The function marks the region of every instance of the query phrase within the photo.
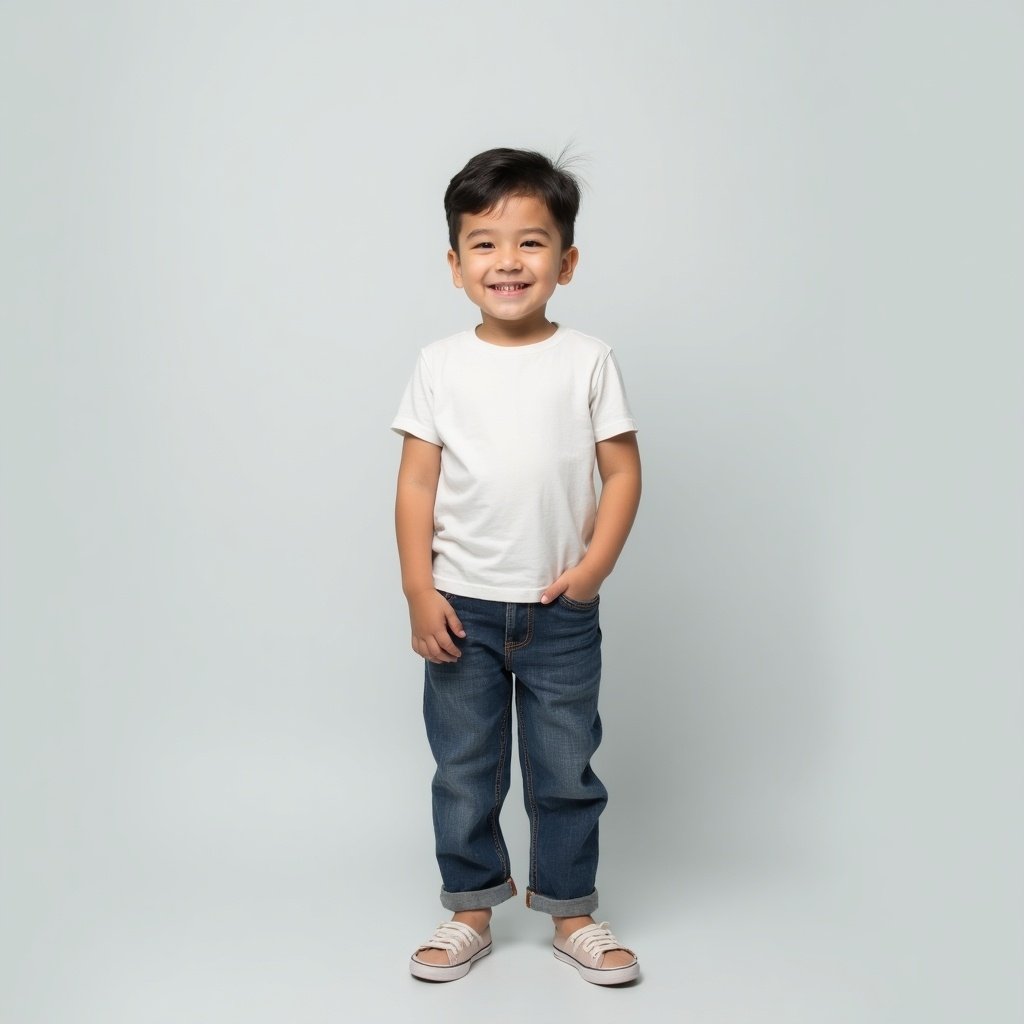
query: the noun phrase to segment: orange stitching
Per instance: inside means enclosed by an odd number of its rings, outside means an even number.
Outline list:
[[[499,758],[495,780],[495,802],[490,814],[491,831],[496,851],[507,876],[509,873],[509,865],[501,848],[498,837],[498,817],[500,798],[501,779],[503,774],[507,742],[508,724],[511,708],[511,693],[510,700],[503,714],[500,735]]]
[[[536,800],[533,784],[532,765],[529,756],[523,712],[523,704],[518,679],[516,685],[516,699],[521,751],[523,756],[524,768],[524,780],[529,798],[530,807],[529,812],[531,828],[530,861],[530,884],[535,886],[537,879],[537,856],[538,818]]]

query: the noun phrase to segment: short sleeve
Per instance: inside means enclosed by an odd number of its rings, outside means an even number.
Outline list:
[[[626,432],[637,431],[638,427],[630,409],[621,373],[613,352],[609,351],[595,379],[590,396],[590,403],[595,442],[603,440]]]
[[[429,371],[422,351],[402,397],[398,411],[391,425],[391,429],[402,435],[410,434],[441,447],[442,443],[435,426],[433,411],[433,389]]]

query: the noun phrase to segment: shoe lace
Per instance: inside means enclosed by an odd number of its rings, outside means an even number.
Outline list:
[[[447,951],[450,961],[454,962],[461,950],[469,946],[476,937],[476,933],[468,926],[461,922],[455,921],[448,921],[440,924],[428,940],[419,949],[437,948]]]
[[[625,949],[609,929],[607,921],[602,923],[585,926],[573,935],[569,940],[575,949],[581,949],[591,955],[603,955],[607,951]]]

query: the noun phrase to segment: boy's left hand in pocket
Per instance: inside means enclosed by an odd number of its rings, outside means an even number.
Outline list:
[[[593,600],[599,592],[603,580],[588,572],[581,564],[567,570],[546,588],[540,599],[541,604],[549,604],[563,594],[571,600],[582,602],[587,602]]]

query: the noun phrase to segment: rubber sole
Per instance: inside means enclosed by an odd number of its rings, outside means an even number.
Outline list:
[[[554,956],[560,961],[576,968],[580,975],[588,982],[598,985],[614,985],[623,984],[636,979],[639,975],[639,967],[638,962],[619,968],[599,969],[586,966],[568,954],[554,947]]]
[[[474,963],[491,952],[492,945],[488,944],[467,961],[456,965],[448,966],[425,964],[413,958],[410,959],[410,973],[414,976],[424,980],[443,982],[458,980],[467,974]]]

